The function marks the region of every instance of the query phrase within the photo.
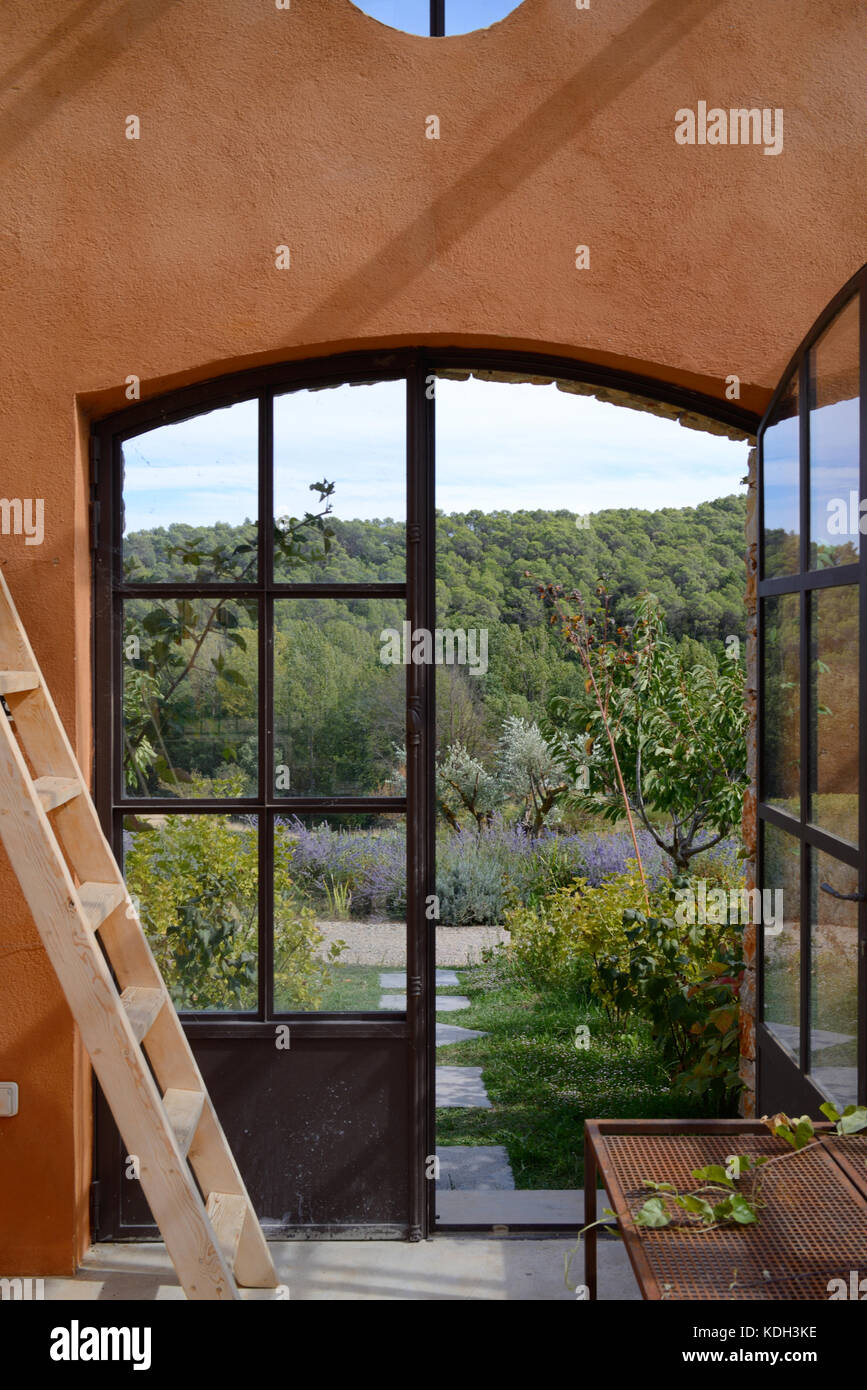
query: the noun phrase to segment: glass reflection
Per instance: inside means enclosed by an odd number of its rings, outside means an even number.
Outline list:
[[[761,826],[763,846],[763,888],[782,892],[782,926],[777,922],[763,933],[764,966],[763,985],[763,1020],[775,1039],[798,1061],[800,1034],[800,848],[798,840],[764,821]]]
[[[821,885],[826,884],[840,893],[858,893],[858,871],[814,849],[811,879],[811,996],[810,1072],[814,1082],[840,1109],[857,1102],[858,967],[858,906],[856,902],[842,901],[823,890]]]
[[[858,634],[859,606],[857,585],[819,590],[811,594],[811,673],[812,687],[810,703],[810,821],[855,845],[858,838],[858,771],[859,749],[858,707]]]
[[[799,678],[800,602],[798,594],[786,594],[762,600],[764,643],[764,686],[762,744],[762,800],[794,815],[800,812],[800,687]]]
[[[839,314],[810,353],[811,408],[810,413],[810,566],[814,570],[856,561],[860,549],[859,458],[859,300],[857,295]]]
[[[764,527],[764,579],[797,573],[800,569],[799,554],[800,519],[798,390],[796,375],[784,391],[762,439]]]

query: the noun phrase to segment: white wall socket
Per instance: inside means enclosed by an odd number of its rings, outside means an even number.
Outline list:
[[[18,1084],[13,1082],[0,1082],[0,1117],[10,1117],[18,1114]]]

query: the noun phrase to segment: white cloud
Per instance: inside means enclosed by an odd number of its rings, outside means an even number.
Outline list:
[[[583,513],[614,507],[688,506],[737,491],[746,469],[747,445],[684,429],[675,422],[546,387],[488,382],[437,381],[437,506],[442,511],[563,509]],[[400,381],[287,394],[275,402],[275,499],[278,512],[298,513],[317,504],[308,484],[326,478],[336,483],[333,514],[344,519],[405,516],[404,460],[405,386]],[[180,423],[161,427],[126,443],[124,490],[128,531],[180,521],[203,524],[257,516],[257,403],[244,402]]]

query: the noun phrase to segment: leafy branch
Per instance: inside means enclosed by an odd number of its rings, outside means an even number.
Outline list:
[[[139,622],[145,641],[125,685],[124,717],[127,785],[141,787],[146,769],[157,761],[156,742],[166,770],[177,784],[179,780],[166,748],[165,737],[171,721],[171,702],[180,688],[198,669],[208,638],[218,630],[223,643],[245,651],[247,646],[230,596],[221,596],[210,602],[178,598],[153,607]],[[274,564],[284,570],[305,563],[320,563],[327,559],[335,533],[326,520],[333,508],[334,484],[325,480],[310,485],[310,490],[318,494],[319,508],[299,518],[284,516],[274,520]],[[170,560],[196,572],[196,579],[203,582],[225,581],[240,585],[250,578],[258,558],[258,544],[253,538],[233,545],[217,542],[209,547],[190,539],[168,545],[166,553]],[[220,649],[209,659],[213,675],[231,685],[248,686],[246,676],[226,661],[225,651]],[[126,576],[135,578],[135,563],[127,563]]]
[[[656,1192],[632,1215],[637,1226],[660,1228],[672,1224],[668,1203],[679,1208],[695,1223],[707,1232],[732,1223],[745,1225],[757,1222],[759,1209],[765,1205],[762,1193],[768,1169],[795,1158],[809,1148],[821,1146],[827,1142],[825,1136],[816,1134],[812,1120],[806,1114],[793,1120],[782,1112],[763,1120],[770,1132],[789,1145],[789,1151],[776,1156],[729,1155],[725,1165],[711,1164],[691,1171],[692,1178],[699,1186],[683,1194],[671,1183],[644,1179],[643,1186]],[[836,1127],[831,1138],[840,1139],[867,1129],[867,1107],[850,1105],[841,1113],[828,1101],[819,1108]],[[749,1180],[743,1192],[736,1185],[743,1175],[749,1175]]]

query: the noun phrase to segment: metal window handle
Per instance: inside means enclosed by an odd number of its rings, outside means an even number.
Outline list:
[[[860,902],[867,901],[867,894],[859,892],[851,893],[842,893],[836,890],[826,883],[820,884],[821,890],[840,900]]]

